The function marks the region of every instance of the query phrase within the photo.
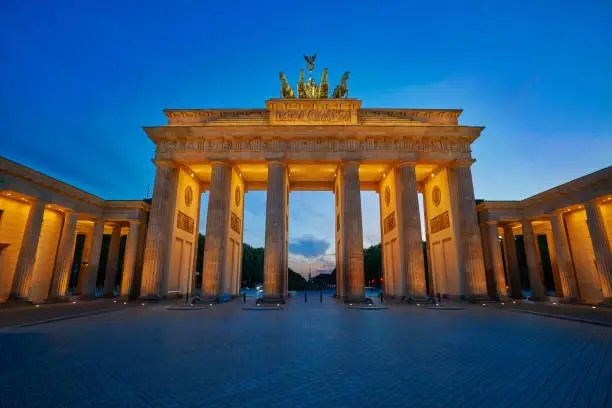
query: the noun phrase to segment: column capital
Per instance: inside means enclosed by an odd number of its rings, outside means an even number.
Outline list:
[[[232,167],[232,164],[226,161],[211,161],[209,164],[213,167],[223,166],[224,167]]]
[[[484,222],[488,225],[492,225],[499,226],[499,221],[497,220],[487,220]]]
[[[400,161],[397,166],[398,168],[407,167],[415,168],[416,164],[417,164],[416,162],[408,161]]]
[[[358,167],[360,166],[360,162],[355,160],[351,160],[347,161],[342,161],[338,166],[343,168],[349,166],[354,166]]]
[[[287,164],[283,162],[279,161],[269,161],[268,163],[267,161],[267,165],[268,169],[269,167],[277,165],[277,166],[281,166],[282,168],[286,168],[287,166]]]
[[[145,221],[139,220],[128,220],[128,223],[131,225],[138,225],[143,223]]]
[[[177,166],[177,164],[170,160],[161,160],[153,159],[152,161],[156,166],[157,167],[163,167],[176,168]]]
[[[475,159],[472,159],[468,160],[457,160],[450,163],[448,165],[449,168],[469,167],[476,161]]]

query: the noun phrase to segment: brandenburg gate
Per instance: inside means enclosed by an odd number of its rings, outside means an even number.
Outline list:
[[[335,238],[337,269],[337,295],[346,301],[357,302],[364,299],[363,240],[360,190],[374,190],[379,194],[384,277],[387,294],[417,301],[427,296],[418,193],[423,195],[428,252],[433,272],[430,279],[444,282],[445,293],[463,298],[479,298],[488,296],[480,234],[473,189],[471,167],[473,161],[470,146],[479,136],[484,127],[459,125],[460,110],[362,108],[360,100],[348,97],[347,72],[329,98],[326,69],[319,84],[312,79],[313,61],[312,57],[308,66],[310,77],[306,82],[302,70],[296,96],[281,72],[281,98],[266,100],[264,109],[173,109],[164,111],[168,121],[166,125],[143,128],[156,146],[155,158],[156,173],[146,242],[140,296],[144,299],[159,299],[174,293],[192,292],[201,198],[203,191],[209,191],[202,294],[211,301],[239,293],[244,219],[244,193],[250,190],[267,190],[265,241],[264,299],[273,302],[285,301],[288,290],[288,212],[290,191],[305,190],[332,191],[335,195]]]

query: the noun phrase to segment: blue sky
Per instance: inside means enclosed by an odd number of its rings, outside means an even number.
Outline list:
[[[150,161],[155,148],[139,127],[164,123],[163,108],[237,107],[263,107],[264,100],[278,95],[278,72],[283,70],[294,83],[303,64],[302,54],[318,53],[318,67],[328,67],[332,83],[346,70],[351,70],[350,94],[363,100],[363,107],[464,108],[461,123],[487,127],[473,147],[475,195],[488,199],[519,199],[612,164],[612,1],[413,2],[407,1],[364,2],[142,1],[4,1],[0,18],[0,154],[108,199],[141,198],[153,182],[154,168]],[[292,194],[290,216],[293,261],[323,268],[333,252],[333,196],[329,193],[299,193]],[[245,240],[254,245],[263,245],[265,193],[252,192],[246,196]],[[365,245],[379,241],[377,194],[363,193]]]

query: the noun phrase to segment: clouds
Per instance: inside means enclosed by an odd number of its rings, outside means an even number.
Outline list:
[[[330,242],[324,239],[320,239],[313,236],[306,235],[299,238],[295,238],[289,241],[289,249],[290,253],[301,255],[305,257],[317,257],[325,254],[327,250],[330,246]]]

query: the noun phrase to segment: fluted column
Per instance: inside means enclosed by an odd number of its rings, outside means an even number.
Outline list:
[[[569,301],[577,300],[579,295],[577,286],[576,277],[572,261],[569,245],[567,238],[564,219],[562,214],[558,213],[551,214],[552,239],[553,237],[557,265],[562,292],[564,300]]]
[[[492,266],[491,262],[491,258],[489,246],[489,242],[487,222],[479,219],[479,226],[481,237],[481,241],[483,253],[483,257],[485,269],[485,273],[487,285],[487,293],[489,297],[493,298],[497,298],[496,280]]]
[[[505,248],[506,267],[510,289],[510,297],[519,299],[523,298],[522,287],[517,255],[515,238],[513,232],[512,226],[506,223],[503,227],[503,237]]]
[[[12,295],[21,298],[27,298],[31,283],[32,275],[36,259],[36,255],[41,231],[45,206],[45,202],[33,201],[31,205],[23,236],[20,250],[13,281]]]
[[[522,220],[523,237],[527,261],[527,265],[529,270],[529,277],[532,296],[529,298],[532,300],[546,300],[546,295],[542,276],[541,267],[537,253],[536,244],[537,244],[532,224],[530,220]]]
[[[422,239],[419,207],[418,200],[418,190],[414,163],[401,163],[398,169],[399,182],[398,186],[399,190],[400,201],[398,211],[401,211],[401,225],[402,249],[404,256],[404,262],[406,269],[406,293],[408,297],[415,298],[427,297],[427,288],[424,264],[424,259],[422,247]]]
[[[165,294],[161,294],[162,280],[165,276],[166,263],[169,252],[168,240],[171,235],[171,226],[174,210],[178,176],[178,170],[167,164],[158,162],[157,167],[145,247],[141,285],[141,298],[155,300],[161,299]]]
[[[103,220],[95,220],[94,225],[91,240],[92,238],[88,263],[84,280],[82,297],[87,299],[96,298],[96,291],[97,275],[99,267],[100,257],[104,233],[104,224]]]
[[[459,240],[458,245],[461,245],[460,253],[462,257],[463,265],[465,272],[466,294],[470,297],[483,297],[487,295],[486,276],[484,266],[483,253],[475,203],[471,169],[471,163],[460,162],[453,165],[450,170],[451,176],[450,188],[453,192],[452,197],[458,201],[456,205],[459,211],[455,212],[458,217],[459,234],[456,234]]]
[[[118,265],[121,235],[121,226],[117,225],[113,225],[109,246],[108,256],[105,274],[103,297],[113,297],[116,285],[117,263]]]
[[[128,234],[126,240],[121,284],[120,289],[120,296],[124,298],[130,298],[133,294],[135,279],[135,271],[138,243],[141,221],[130,221]]]
[[[361,203],[359,173],[359,162],[344,162],[341,174],[342,201],[343,225],[342,231],[343,235],[343,248],[344,254],[343,259],[346,282],[345,283],[345,299],[348,301],[361,301],[365,298],[364,277],[363,244],[363,236]]]
[[[507,287],[503,264],[501,249],[499,244],[498,223],[497,221],[486,221],[487,229],[488,246],[492,270],[495,281],[496,295],[501,299],[507,299]]]
[[[546,229],[544,232],[546,236],[547,245],[551,266],[553,277],[555,292],[557,297],[564,297],[563,290],[559,273],[558,264],[554,242],[552,230]]]
[[[285,267],[285,250],[286,246],[285,237],[286,226],[287,184],[286,167],[283,163],[273,162],[268,165],[268,179],[266,209],[265,247],[264,262],[264,297],[272,299],[280,298],[284,300],[285,275],[287,274]]]
[[[50,293],[50,298],[61,298],[65,296],[69,282],[74,256],[76,241],[76,231],[78,218],[78,214],[70,211],[64,211],[64,222],[57,254],[54,270]]]
[[[223,280],[227,247],[227,238],[229,223],[231,176],[231,168],[227,163],[219,162],[213,162],[212,169],[209,198],[206,223],[206,240],[204,248],[204,257],[202,293],[206,297],[213,298],[217,298],[223,295]]]
[[[588,227],[597,264],[597,268],[599,275],[602,293],[605,301],[612,301],[612,249],[606,233],[604,221],[600,206],[595,202],[585,203]]]

